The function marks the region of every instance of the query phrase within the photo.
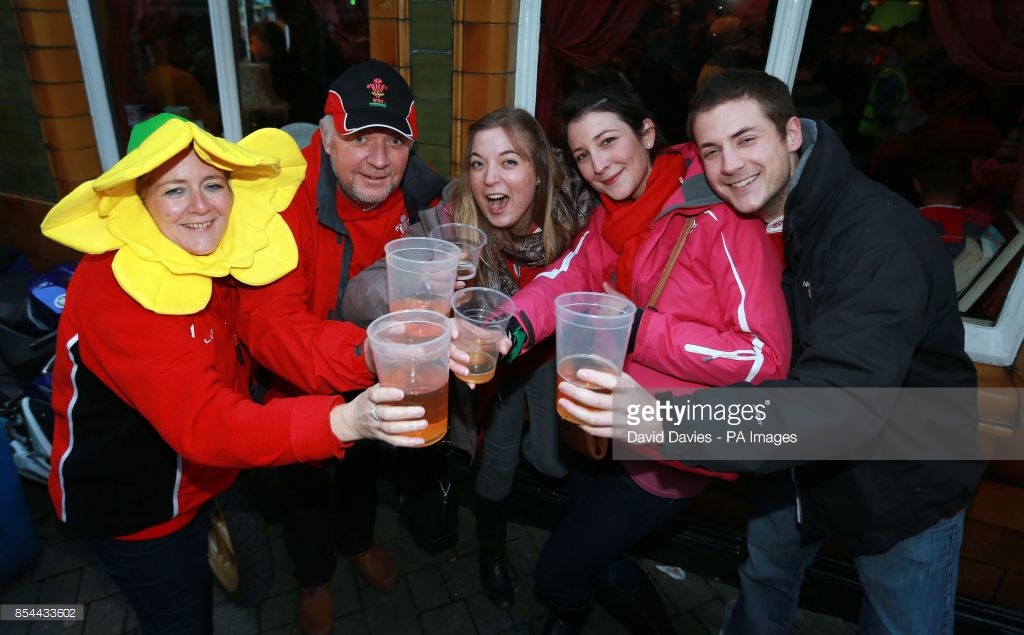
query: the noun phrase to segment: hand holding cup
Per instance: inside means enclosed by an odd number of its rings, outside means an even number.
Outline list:
[[[470,287],[455,292],[452,297],[451,304],[453,310],[454,328],[453,348],[465,354],[466,359],[461,360],[468,373],[456,373],[456,377],[472,386],[490,381],[495,374],[499,350],[505,338],[505,330],[515,311],[515,303],[511,298],[497,290],[483,287]]]

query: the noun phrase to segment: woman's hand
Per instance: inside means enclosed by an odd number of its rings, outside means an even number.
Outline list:
[[[424,418],[424,409],[419,406],[388,405],[405,397],[403,391],[397,388],[385,387],[376,384],[361,393],[352,401],[335,407],[330,414],[331,431],[339,440],[349,442],[361,439],[376,439],[397,447],[415,447],[423,444],[423,439],[404,434],[425,429],[428,423]]]
[[[457,345],[457,341],[460,331],[459,332],[458,322],[455,318],[451,318],[452,336],[449,355],[449,368],[455,375],[465,376],[469,375],[469,369],[465,364],[469,362],[470,357],[468,353]],[[510,349],[512,342],[506,335],[498,343],[497,348],[499,354],[506,354]],[[475,388],[475,384],[467,382],[467,385],[471,390]]]
[[[365,361],[365,362],[370,373],[376,375],[375,363],[373,357],[373,353],[371,345],[371,341],[369,337],[365,337],[362,347]]]
[[[627,296],[617,290],[614,286],[607,282],[603,282],[603,293],[614,296],[632,303],[632,300]]]
[[[625,373],[613,374],[592,369],[582,369],[576,374],[580,380],[610,392],[601,392],[564,381],[558,382],[558,405],[565,411],[580,421],[584,430],[594,436],[625,440],[627,430],[642,432],[654,432],[659,424],[642,420],[637,415],[646,406],[655,406],[657,402],[653,396],[637,384],[633,378]]]
[[[451,342],[449,354],[449,368],[455,375],[465,376],[469,374],[469,368],[465,365],[469,360],[469,354],[458,346],[457,341],[459,334],[458,321],[454,318],[450,318],[451,322]],[[472,384],[468,384],[472,388]]]

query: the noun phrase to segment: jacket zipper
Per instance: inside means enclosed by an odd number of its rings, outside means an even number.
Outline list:
[[[694,353],[705,354],[701,361],[706,362],[719,358],[744,361],[756,360],[757,356],[755,352],[750,350],[736,351],[723,351],[693,344],[685,344],[684,351]]]
[[[800,493],[796,468],[790,468],[790,476],[794,487],[795,507],[796,522],[798,525],[802,524],[802,503],[800,497]]]

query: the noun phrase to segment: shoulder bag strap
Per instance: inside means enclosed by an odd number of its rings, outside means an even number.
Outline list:
[[[647,303],[646,308],[654,308],[662,292],[665,285],[689,235],[696,225],[696,219],[692,217],[687,220],[685,227],[680,233],[672,252],[663,270],[659,280]]]

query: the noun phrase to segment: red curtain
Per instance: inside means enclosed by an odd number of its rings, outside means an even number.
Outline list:
[[[1009,84],[1024,84],[1024,48],[1019,37],[1024,31],[1024,13],[1017,2],[1010,0],[931,0],[928,4],[932,21],[944,47],[953,62],[974,76],[987,81]],[[1015,35],[1012,40],[1007,34]]]
[[[547,132],[555,139],[561,136],[554,112],[554,104],[562,98],[561,91],[567,68],[571,66],[580,68],[595,69],[605,62],[626,40],[650,4],[650,0],[638,0],[627,2],[616,0],[560,0],[544,2],[542,8],[538,71],[537,97],[535,115]]]
[[[1024,84],[1024,46],[1020,37],[1024,32],[1024,14],[1017,0],[931,0],[928,5],[933,23],[945,50],[953,62],[975,77],[995,83],[1017,85]],[[1018,174],[1012,194],[1013,207],[1018,215],[1024,218],[1024,142],[1018,149]],[[1024,110],[1020,115],[1024,121]]]

